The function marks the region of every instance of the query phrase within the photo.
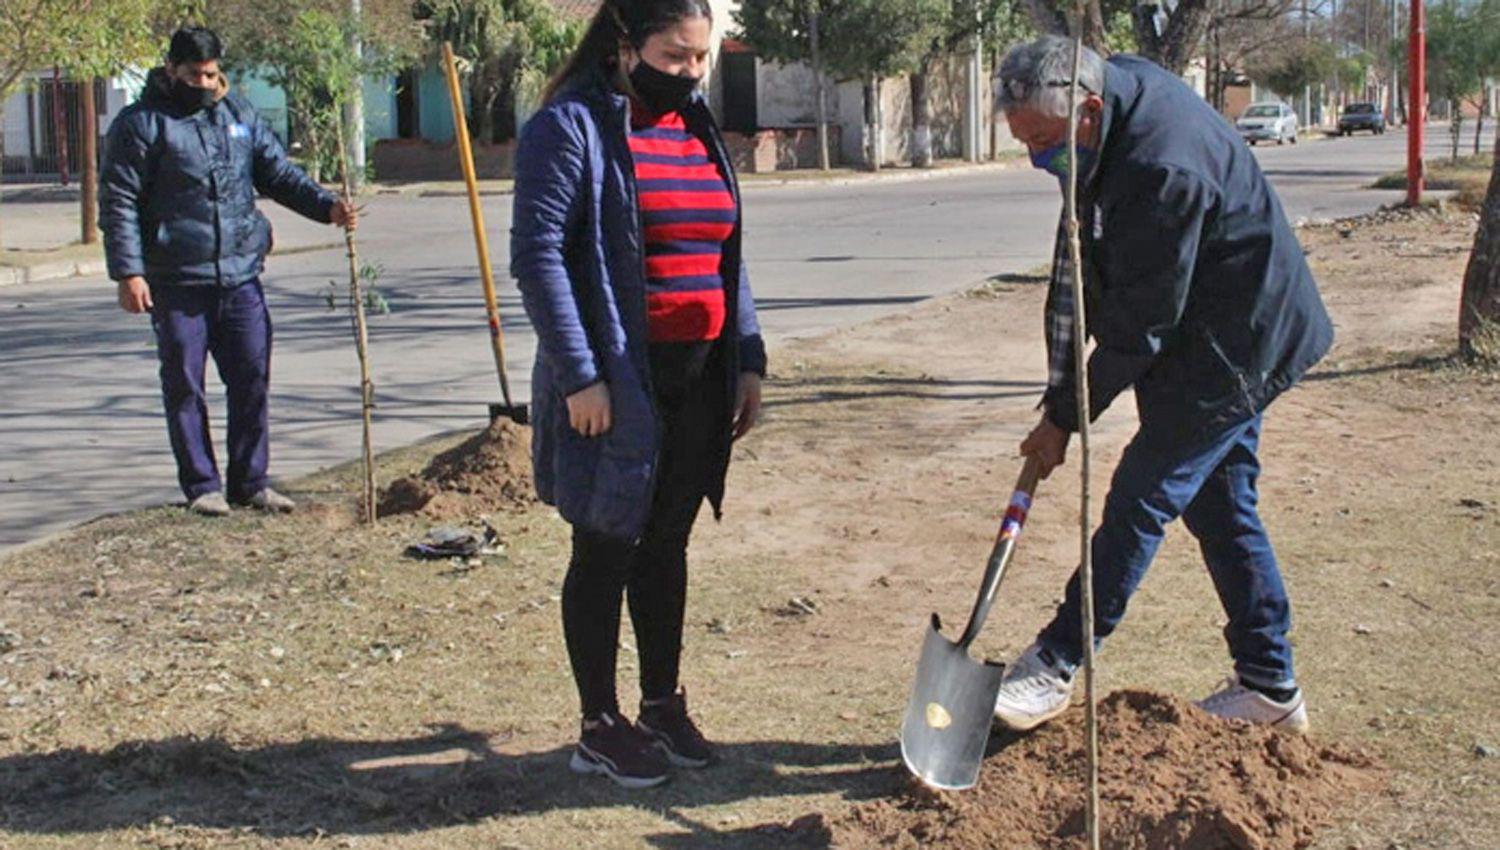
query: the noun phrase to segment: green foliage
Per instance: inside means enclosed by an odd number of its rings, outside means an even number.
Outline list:
[[[1280,52],[1266,59],[1250,63],[1247,72],[1251,78],[1283,96],[1298,94],[1307,86],[1322,82],[1333,73],[1338,61],[1333,47],[1325,41],[1297,39],[1288,43]]]
[[[731,14],[735,25],[734,37],[751,44],[762,59],[785,64],[807,61],[811,58],[810,23],[813,15],[820,15],[820,38],[826,42],[827,27],[842,15],[843,0],[743,0]]]
[[[341,107],[352,97],[360,78],[391,75],[418,55],[422,44],[420,27],[411,19],[409,6],[402,0],[363,0],[360,19],[352,18],[346,0],[210,0],[204,3],[200,20],[223,37],[226,53],[223,64],[231,76],[254,73],[284,90],[288,112],[303,144],[302,161],[316,178],[337,171],[335,129]],[[349,38],[357,32],[363,48],[358,58],[350,48]]]
[[[845,0],[840,15],[823,28],[824,62],[835,75],[848,78],[887,77],[905,73],[915,68],[935,32],[934,12],[943,0]]]
[[[892,76],[912,70],[929,51],[934,39],[943,37],[944,23],[953,13],[953,5],[945,0],[744,0],[733,15],[738,28],[736,35],[752,45],[764,59],[787,63],[810,59],[809,20],[817,13],[824,66],[836,77],[862,79],[871,75]]]
[[[76,77],[87,78],[109,76],[160,53],[161,43],[155,25],[173,5],[162,0],[0,0],[0,102],[15,92],[29,70],[57,65]]]
[[[1461,7],[1448,5],[1434,7],[1429,12],[1427,32],[1428,86],[1433,97],[1456,102],[1482,94],[1485,80],[1500,73],[1500,0],[1485,0],[1480,3]]]
[[[564,64],[582,36],[583,24],[561,17],[547,0],[418,0],[413,10],[416,17],[423,24],[432,47],[446,41],[451,43],[462,73],[468,77],[473,106],[468,110],[472,131],[483,140],[493,138],[493,108],[507,93],[513,97],[521,90],[532,91]]]

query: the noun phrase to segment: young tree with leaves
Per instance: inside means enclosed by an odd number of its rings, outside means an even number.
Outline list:
[[[3,125],[3,104],[23,83],[27,72],[37,67],[56,67],[79,81],[84,123],[81,129],[81,242],[89,244],[97,243],[97,104],[94,97],[94,80],[115,75],[124,69],[150,58],[161,49],[152,25],[163,4],[158,0],[84,0],[80,3],[51,0],[0,0],[0,71],[0,125]],[[5,153],[0,138],[0,158]]]
[[[880,104],[882,79],[907,73],[915,67],[931,37],[932,22],[923,17],[933,0],[845,0],[842,13],[825,34],[829,69],[844,78],[862,80],[864,85],[866,156],[867,167],[877,171],[880,166]]]
[[[215,0],[205,8],[204,20],[223,36],[231,51],[227,69],[236,74],[255,73],[284,91],[290,121],[303,146],[303,160],[311,176],[319,180],[336,173],[336,140],[333,132],[341,117],[329,115],[330,92],[325,68],[349,58],[357,63],[360,78],[390,75],[420,56],[425,46],[421,27],[412,17],[408,0],[363,0],[358,21],[351,18],[346,0]],[[357,31],[363,49],[356,59],[349,47],[350,35]]]
[[[736,36],[753,46],[761,58],[784,64],[807,62],[814,76],[815,118],[817,129],[820,169],[830,169],[827,104],[827,71],[825,59],[825,31],[839,29],[838,21],[845,9],[844,0],[743,0],[732,15],[737,27]]]
[[[484,142],[497,142],[500,128],[511,134],[510,119],[519,87],[525,79],[542,80],[563,63],[581,37],[581,23],[562,18],[546,0],[419,0],[415,7],[415,16],[425,26],[431,51],[445,41],[452,44],[462,72],[468,77],[471,103],[468,112],[472,134]],[[502,128],[496,121],[497,111],[507,116],[507,122]]]

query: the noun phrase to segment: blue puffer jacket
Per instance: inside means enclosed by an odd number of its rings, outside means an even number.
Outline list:
[[[114,119],[107,138],[100,188],[100,216],[110,277],[115,280],[142,275],[152,285],[215,285],[233,287],[259,276],[272,241],[270,222],[255,207],[256,190],[309,218],[326,223],[336,199],[290,162],[276,135],[246,101],[224,90],[215,106],[186,115],[172,100],[166,72],[158,68],[149,73],[143,95]]]
[[[629,102],[597,74],[590,74],[556,97],[524,126],[518,143],[510,264],[539,343],[533,375],[533,456],[538,494],[573,525],[634,542],[643,535],[652,499],[660,436],[650,380],[643,239],[632,159],[628,146]],[[741,229],[738,224],[724,248],[721,266],[730,317],[720,341],[724,348],[723,410],[730,410],[740,372],[765,373],[766,357],[741,251]],[[612,405],[612,430],[599,438],[585,439],[570,426],[565,397],[600,380],[608,383]],[[689,128],[706,141],[710,154],[726,175],[738,208],[740,194],[720,135],[703,98],[697,94],[683,113]],[[716,468],[708,496],[718,516],[730,451],[730,417],[725,413]]]
[[[1140,56],[1115,56],[1106,63],[1102,145],[1093,184],[1080,194],[1089,282],[1087,308],[1089,331],[1098,343],[1090,359],[1091,412],[1097,416],[1122,390],[1134,385],[1142,419],[1156,422],[1155,432],[1183,438],[1216,430],[1258,413],[1295,382],[1330,349],[1334,332],[1302,250],[1275,194],[1250,151],[1229,124],[1178,78]],[[1071,383],[1051,388],[1045,401],[1051,421],[1071,431],[1077,428],[1078,411]]]

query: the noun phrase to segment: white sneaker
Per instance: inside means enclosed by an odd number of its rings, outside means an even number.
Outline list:
[[[1268,725],[1306,734],[1310,726],[1303,695],[1300,689],[1288,702],[1278,702],[1266,695],[1242,684],[1236,675],[1225,680],[1220,689],[1196,704],[1208,713],[1224,718],[1241,719],[1254,723]]]
[[[209,491],[192,500],[187,506],[187,510],[198,515],[208,517],[221,517],[228,516],[231,511],[228,503],[221,491]]]
[[[1043,647],[1035,642],[1005,672],[995,705],[995,717],[1008,727],[1017,731],[1030,730],[1061,714],[1068,708],[1075,681],[1069,670],[1058,662],[1050,664],[1042,658]]]

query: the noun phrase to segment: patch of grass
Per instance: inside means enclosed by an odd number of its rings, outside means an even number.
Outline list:
[[[1018,286],[1045,286],[1049,284],[1051,268],[1049,264],[1042,264],[1026,271],[1015,273],[1004,273],[993,275],[981,283],[965,291],[962,297],[969,298],[997,298],[1014,291]]]
[[[1454,203],[1465,209],[1476,210],[1481,208],[1493,167],[1493,158],[1490,153],[1460,157],[1457,161],[1445,158],[1429,162],[1423,185],[1428,189],[1455,192]],[[1399,190],[1407,188],[1407,176],[1404,169],[1386,174],[1375,181],[1370,188]]]

